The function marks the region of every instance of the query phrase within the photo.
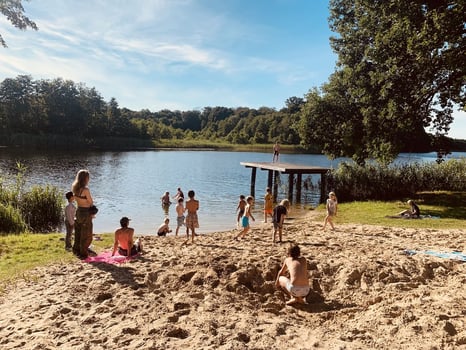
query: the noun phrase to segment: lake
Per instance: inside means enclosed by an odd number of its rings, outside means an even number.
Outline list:
[[[153,234],[168,213],[170,220],[170,227],[174,230],[176,226],[175,203],[171,205],[167,214],[162,208],[160,198],[167,190],[173,196],[179,186],[183,190],[186,199],[188,190],[193,189],[196,193],[196,198],[200,201],[199,218],[200,224],[199,233],[230,230],[236,227],[236,209],[240,193],[248,196],[250,188],[251,169],[241,166],[239,162],[271,162],[272,153],[211,151],[205,150],[154,150],[123,152],[77,152],[39,151],[20,149],[0,148],[0,177],[4,178],[15,173],[17,160],[27,167],[26,178],[26,185],[54,185],[64,193],[69,190],[79,169],[88,169],[91,175],[89,186],[99,211],[94,221],[94,233],[113,232],[119,225],[119,220],[123,215],[132,218],[131,225],[140,234]],[[336,168],[343,159],[330,160],[322,155],[296,154],[280,154],[280,162]],[[263,221],[262,207],[267,181],[267,172],[258,170],[256,180],[256,203],[253,213],[257,221]],[[295,215],[318,204],[319,193],[311,188],[303,189],[301,204],[292,208]],[[400,154],[397,162],[412,162],[435,161],[436,153],[424,154]],[[286,197],[287,174],[281,177],[282,183],[279,187],[278,201]],[[304,175],[302,180],[309,179],[315,186],[320,177]],[[465,157],[466,153],[455,153],[449,157]],[[183,227],[180,232],[186,234]]]

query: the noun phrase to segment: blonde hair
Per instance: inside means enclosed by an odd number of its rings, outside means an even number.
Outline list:
[[[80,169],[82,170],[79,170],[74,181],[72,185],[72,191],[74,195],[79,195],[83,188],[85,188],[88,183],[89,177],[89,171],[84,169]]]
[[[283,199],[280,203],[280,205],[285,206],[288,210],[290,207],[290,201],[287,199]]]

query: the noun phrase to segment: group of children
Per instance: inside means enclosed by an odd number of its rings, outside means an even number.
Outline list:
[[[191,240],[194,244],[194,236],[196,236],[195,229],[200,227],[199,226],[197,211],[199,208],[199,201],[193,197],[195,197],[195,193],[192,189],[188,193],[188,199],[184,205],[184,197],[183,193],[179,187],[176,197],[177,199],[177,204],[175,208],[177,215],[177,225],[175,233],[176,237],[177,236],[181,227],[185,224],[186,228],[187,240],[182,244],[186,244],[189,240],[189,232],[191,229]],[[163,223],[158,227],[157,232],[158,236],[165,236],[172,231],[169,227],[169,219],[170,218],[166,217]],[[185,212],[188,214],[185,217]]]
[[[273,196],[269,187],[268,189],[267,187],[264,199],[264,222],[266,223],[269,216],[272,218],[273,228],[273,232],[272,239],[273,243],[282,243],[282,231],[284,220],[290,207],[290,202],[286,199],[281,201],[277,206],[273,207]],[[254,222],[256,220],[252,214],[252,205],[255,199],[251,196],[245,197],[244,195],[240,195],[238,205],[236,209],[238,213],[237,216],[237,226],[242,228],[238,235],[233,238],[236,240],[240,240],[245,237],[250,228],[249,221],[251,218]],[[276,239],[278,233],[278,241]]]
[[[286,199],[282,200],[277,206],[273,207],[273,196],[269,187],[267,187],[264,199],[264,222],[267,223],[268,217],[271,217],[273,225],[273,230],[272,239],[273,243],[282,243],[282,238],[283,224],[290,207],[290,202]],[[233,239],[239,240],[245,237],[250,228],[249,221],[251,218],[254,222],[256,220],[252,214],[252,205],[254,201],[252,196],[245,197],[244,195],[240,195],[238,204],[236,209],[237,213],[237,226],[242,228],[241,232]],[[328,223],[333,231],[334,230],[333,217],[337,215],[337,210],[338,204],[336,196],[334,192],[330,192],[329,197],[326,202],[326,216],[324,220],[323,231],[325,229]]]

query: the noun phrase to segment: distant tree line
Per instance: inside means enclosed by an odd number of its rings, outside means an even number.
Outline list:
[[[261,144],[272,143],[277,140],[284,144],[293,145],[303,145],[303,140],[300,135],[302,124],[302,112],[307,100],[297,97],[290,97],[285,102],[285,107],[279,110],[263,107],[257,109],[245,107],[230,108],[226,107],[206,107],[201,110],[179,111],[163,110],[152,112],[146,109],[135,111],[120,107],[114,97],[107,103],[95,88],[90,88],[83,84],[61,79],[47,80],[33,80],[30,76],[22,75],[15,78],[7,78],[0,83],[0,135],[3,144],[27,145],[37,138],[48,141],[40,145],[55,146],[82,147],[86,145],[107,148],[118,148],[123,138],[125,147],[157,146],[160,140],[195,139],[226,142],[233,144]],[[416,140],[416,149],[412,148],[412,143],[407,142],[405,149],[410,152],[432,150],[430,137],[421,127],[417,133],[411,134],[411,139]],[[311,151],[317,152],[321,151],[321,143],[312,144],[308,143],[304,146]],[[139,140],[140,142],[131,143],[126,140]]]
[[[236,144],[269,143],[278,140],[285,144],[299,145],[301,141],[297,127],[300,116],[299,112],[305,101],[301,98],[292,97],[286,101],[286,107],[279,111],[266,107],[255,109],[244,107],[233,108],[221,107],[206,107],[201,110],[181,111],[161,110],[155,113],[145,109],[138,111],[133,111],[126,108],[120,108],[114,97],[107,103],[95,88],[88,88],[84,84],[62,79],[46,80],[33,80],[30,76],[22,75],[15,78],[8,78],[0,83],[0,135],[4,135],[3,142],[18,134],[46,136],[55,135],[65,136],[69,140],[87,141],[102,138],[134,138],[150,140],[156,142],[165,139],[187,139],[220,140]]]

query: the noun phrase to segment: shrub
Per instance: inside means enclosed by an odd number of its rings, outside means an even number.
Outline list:
[[[63,196],[56,187],[46,185],[45,187],[34,186],[30,191],[24,193],[21,198],[20,210],[25,221],[33,232],[48,232],[55,231],[63,222],[63,213],[64,209],[63,204]]]
[[[334,190],[341,201],[365,200],[389,200],[412,197],[415,193],[423,191],[466,191],[466,159],[457,159],[439,163],[415,163],[387,166],[372,164],[361,166],[355,164],[341,163],[339,167],[328,174],[327,191]]]
[[[6,205],[0,203],[0,232],[5,233],[19,233],[23,232],[27,230],[27,226],[22,217],[21,212],[10,204]]]

